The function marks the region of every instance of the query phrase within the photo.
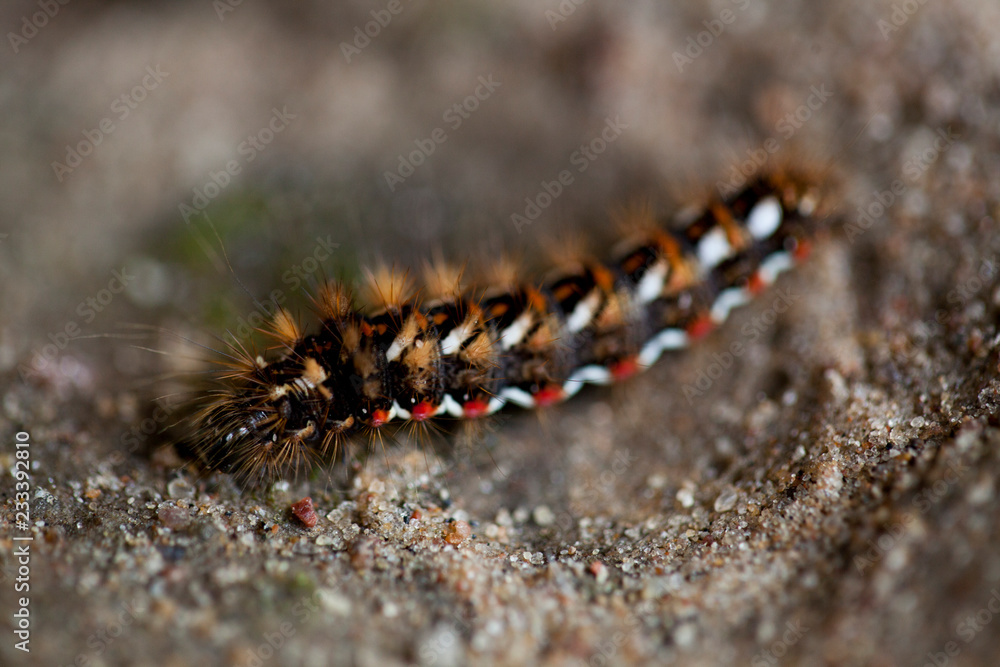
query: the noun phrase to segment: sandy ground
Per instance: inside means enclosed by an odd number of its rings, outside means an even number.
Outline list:
[[[2,376],[0,511],[0,663],[53,665],[729,664],[988,665],[1000,654],[1000,514],[997,510],[1000,378],[998,262],[1000,10],[990,0],[832,3],[692,2],[675,9],[650,3],[463,2],[311,3],[102,3],[8,2],[1,8],[0,158],[0,372]],[[178,336],[204,340],[252,324],[256,309],[247,292],[303,309],[303,286],[327,274],[353,279],[376,260],[412,267],[436,251],[476,264],[504,249],[539,267],[552,249],[574,241],[599,252],[614,237],[607,210],[644,196],[665,212],[710,194],[742,164],[752,171],[765,146],[777,147],[766,161],[814,168],[839,204],[810,261],[692,350],[670,357],[625,387],[589,391],[546,414],[504,413],[478,432],[403,436],[360,464],[242,495],[225,476],[203,474],[180,458],[164,428],[177,420],[171,377],[198,368]],[[575,180],[533,223],[518,230],[511,220],[564,168]],[[17,452],[30,452],[27,530],[16,526]],[[615,120],[626,126],[597,158],[578,165],[572,155]],[[304,495],[315,502],[319,524],[307,530],[289,510]],[[30,654],[16,649],[21,598],[29,597]]]

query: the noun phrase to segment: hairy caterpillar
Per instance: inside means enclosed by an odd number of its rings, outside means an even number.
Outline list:
[[[197,416],[196,450],[207,467],[233,473],[246,485],[270,481],[292,470],[334,460],[354,434],[374,432],[393,420],[424,422],[440,416],[477,420],[511,404],[526,408],[543,407],[573,396],[585,384],[608,384],[624,379],[655,362],[666,351],[682,348],[703,336],[807,253],[812,229],[823,216],[818,186],[784,171],[757,176],[732,195],[677,216],[679,231],[669,231],[645,215],[606,260],[581,259],[560,268],[540,283],[524,282],[510,270],[488,285],[465,287],[460,272],[439,265],[430,269],[420,299],[414,298],[401,275],[389,273],[373,279],[381,304],[371,313],[356,308],[350,288],[334,281],[321,286],[313,299],[319,327],[307,334],[287,311],[279,311],[265,332],[275,341],[268,354],[256,354],[240,343],[231,344],[228,366]]]

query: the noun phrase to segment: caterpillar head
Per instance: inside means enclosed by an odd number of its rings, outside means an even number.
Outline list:
[[[245,359],[239,368],[219,379],[219,385],[211,395],[211,401],[202,409],[198,420],[196,449],[207,467],[235,475],[244,485],[251,486],[267,482],[291,472],[307,471],[317,464],[329,461],[338,454],[345,438],[355,430],[358,421],[350,411],[348,397],[341,392],[336,395],[328,373],[316,357],[291,356],[268,364],[260,357]]]

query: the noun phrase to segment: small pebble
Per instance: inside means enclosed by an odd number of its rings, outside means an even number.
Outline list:
[[[182,528],[189,523],[190,517],[187,511],[172,504],[165,503],[158,508],[157,516],[158,520],[166,527],[175,530]]]
[[[716,512],[726,512],[732,509],[735,505],[738,498],[737,492],[731,488],[727,488],[720,493],[714,504],[714,508]]]
[[[595,560],[588,567],[589,572],[594,576],[597,583],[602,583],[608,579],[609,574],[608,569],[603,562]]]
[[[317,524],[318,520],[311,497],[307,496],[291,506],[292,513],[297,518],[308,528],[312,528]]]
[[[677,627],[674,633],[674,640],[679,647],[684,648],[689,648],[693,646],[697,638],[697,631],[694,623],[683,623]]]
[[[181,478],[170,481],[167,487],[168,496],[175,499],[180,498],[190,498],[194,496],[195,489],[192,484],[185,479]]]
[[[552,525],[555,520],[555,516],[551,509],[544,505],[540,505],[533,510],[532,517],[535,524],[541,527]]]
[[[445,530],[445,541],[450,544],[457,545],[467,538],[472,534],[471,526],[465,521],[458,520],[449,524]]]

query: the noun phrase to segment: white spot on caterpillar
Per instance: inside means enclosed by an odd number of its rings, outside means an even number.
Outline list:
[[[411,417],[411,413],[404,409],[394,400],[392,405],[392,409],[391,413],[403,420],[409,420]]]
[[[531,311],[527,311],[521,315],[506,329],[502,332],[500,340],[502,349],[506,351],[517,345],[523,340],[531,326],[533,319]]]
[[[794,261],[790,253],[783,251],[779,251],[771,255],[764,260],[758,270],[758,276],[764,284],[772,284],[780,273],[793,267]]]
[[[445,393],[442,399],[441,408],[443,411],[452,416],[458,418],[462,417],[464,413],[463,407],[449,394]]]
[[[731,253],[732,249],[727,239],[725,231],[722,227],[715,227],[701,238],[697,245],[697,255],[700,263],[707,270],[712,269],[728,257]]]
[[[655,337],[644,345],[637,357],[637,363],[642,366],[650,366],[656,362],[663,352],[663,348],[658,339]]]
[[[529,409],[535,407],[535,401],[532,395],[522,389],[515,387],[505,387],[500,392],[500,396],[504,399],[513,403],[521,407]]]
[[[612,376],[610,370],[600,365],[592,364],[576,369],[563,385],[563,392],[567,398],[572,396],[579,392],[579,391],[585,383],[600,385],[610,384],[612,380]]]
[[[442,355],[447,356],[455,354],[460,350],[461,346],[472,334],[475,328],[475,321],[471,318],[466,320],[461,324],[453,329],[441,343],[441,351]]]
[[[606,367],[594,364],[590,364],[582,367],[573,372],[567,382],[576,382],[596,384],[609,384],[612,380],[612,376],[610,370]]]
[[[660,260],[648,269],[639,282],[636,287],[635,296],[637,302],[641,305],[647,304],[655,300],[662,294],[668,269],[668,263],[664,260]]]
[[[776,197],[772,195],[763,199],[756,204],[747,217],[746,226],[753,238],[759,240],[770,237],[778,228],[782,222],[783,214],[781,206]]]
[[[648,367],[655,363],[659,358],[663,351],[683,348],[687,346],[689,341],[688,335],[684,330],[672,328],[668,328],[660,332],[644,345],[637,358],[637,362],[640,367]]]
[[[398,336],[391,344],[386,353],[386,358],[389,363],[397,359],[406,345],[407,345],[407,341],[403,340]]]
[[[659,340],[663,350],[683,349],[689,344],[689,338],[687,332],[681,329],[668,328],[659,333],[656,338]]]
[[[582,300],[577,305],[566,322],[566,327],[569,333],[575,333],[580,331],[591,323],[598,308],[601,296],[599,291],[595,289]]]
[[[742,288],[733,287],[724,290],[719,294],[712,306],[710,316],[714,322],[719,323],[724,321],[732,309],[749,302],[750,296],[746,290]]]

